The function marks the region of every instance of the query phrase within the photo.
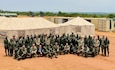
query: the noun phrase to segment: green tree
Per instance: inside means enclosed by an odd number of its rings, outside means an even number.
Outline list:
[[[115,18],[115,14],[110,14],[106,17],[111,18]]]

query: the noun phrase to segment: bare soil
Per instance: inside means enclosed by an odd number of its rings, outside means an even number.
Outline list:
[[[18,61],[14,59],[12,58],[14,57],[9,57],[5,56],[4,49],[4,48],[2,45],[0,48],[0,70],[115,70],[115,46],[114,48],[115,44],[115,33],[109,32],[97,32],[96,30],[96,35],[100,35],[101,36],[103,35],[108,36],[109,40],[110,38],[110,55],[109,57],[105,57],[101,56],[101,54],[93,58],[91,57],[85,58],[80,56],[68,54],[69,55],[59,55],[58,58],[48,59],[50,58],[44,57],[36,57],[31,59],[27,59]]]

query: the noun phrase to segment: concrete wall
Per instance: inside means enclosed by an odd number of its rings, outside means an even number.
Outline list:
[[[98,19],[88,19],[89,20],[91,20],[91,24],[92,22],[95,26],[95,29],[98,30],[98,23],[99,23]],[[87,17],[86,19],[87,21]]]

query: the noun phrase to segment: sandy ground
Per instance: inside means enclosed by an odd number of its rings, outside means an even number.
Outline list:
[[[13,59],[13,57],[7,57],[3,55],[5,55],[4,53],[4,49],[1,45],[0,50],[0,70],[115,70],[115,46],[114,48],[115,44],[115,33],[105,32],[97,32],[96,30],[96,35],[105,35],[109,37],[111,43],[110,46],[110,56],[108,57],[104,57],[100,55],[97,56],[93,58],[91,57],[86,58],[75,55],[62,55],[58,56],[57,60],[56,58],[51,59],[43,57],[38,57],[30,59],[23,60],[19,61]]]

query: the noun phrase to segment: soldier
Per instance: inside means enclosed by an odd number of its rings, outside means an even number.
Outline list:
[[[88,41],[88,47],[93,46],[94,48],[94,42],[95,38],[94,40],[91,36],[89,36]]]
[[[79,53],[80,55],[83,51],[84,47],[84,42],[83,38],[80,37],[79,41],[78,39],[78,48],[77,53],[79,57]]]
[[[33,35],[30,35],[30,38],[33,39],[34,38]]]
[[[31,47],[29,45],[26,46],[27,48],[26,47],[27,51],[27,57],[28,57],[32,58]]]
[[[66,45],[66,35],[64,33],[60,38],[61,38],[60,42],[61,40],[61,44]]]
[[[104,49],[104,42],[105,38],[104,35],[101,39],[101,46],[102,56],[104,52],[103,53]]]
[[[109,45],[110,43],[107,37],[106,37],[104,41],[104,56],[106,56],[106,50],[107,52],[109,57]]]
[[[95,48],[92,46],[90,46],[89,49],[89,55],[90,53],[93,58],[95,55]]]
[[[19,45],[19,47],[22,47],[23,45],[22,39],[23,41],[22,37],[19,37],[18,41]]]
[[[42,47],[42,56],[47,56],[48,52],[47,46],[49,45],[46,45]]]
[[[9,50],[8,45],[8,41],[7,36],[4,40],[4,44],[5,52],[6,56],[9,55]]]
[[[88,54],[89,50],[89,47],[86,45],[85,44],[83,51],[83,56],[87,58],[87,57],[89,53]]]
[[[75,47],[76,40],[76,38],[73,32],[70,36],[71,42]]]
[[[46,44],[48,37],[46,33],[44,36],[44,44]]]
[[[46,45],[50,45],[50,37],[51,36],[47,37],[46,44]]]
[[[10,39],[9,46],[8,45],[10,52],[10,56],[13,56],[13,41],[14,40]]]
[[[33,45],[33,43],[36,47],[36,38],[32,37],[34,38],[31,38],[30,43],[31,41],[31,45]]]
[[[60,38],[58,34],[55,39],[55,44],[57,42],[58,45],[60,45]]]
[[[75,35],[72,31],[72,35],[71,33],[70,37],[75,37]]]
[[[42,45],[39,45],[37,49],[37,52],[38,56],[42,56]]]
[[[98,53],[100,53],[101,43],[101,38],[98,36],[100,35],[97,36],[100,43],[99,45],[99,49]]]
[[[90,35],[89,36],[87,39],[87,46],[90,47],[92,42],[91,43],[91,39],[92,39]]]
[[[38,37],[36,35],[36,34],[34,34],[34,38]]]
[[[26,41],[25,37],[22,37],[22,44],[25,45],[27,44],[25,43]]]
[[[52,57],[52,49],[50,45],[47,45],[48,53],[48,57],[52,59],[53,55]]]
[[[18,47],[15,45],[17,44],[15,36],[14,35],[12,41],[13,51],[14,55],[15,55],[15,51],[16,52]]]
[[[26,48],[23,44],[22,48],[21,46],[17,52],[17,59],[16,57],[17,60],[24,59],[26,58],[27,52]]]
[[[37,36],[39,37],[36,37],[35,41],[37,46],[41,45],[40,44],[40,35]]]
[[[97,51],[99,51],[99,47],[100,43],[98,39],[97,38],[94,42],[95,52],[96,55],[100,53]]]
[[[62,43],[59,47],[60,56],[62,53],[65,54],[65,48],[63,44]]]
[[[70,36],[69,35],[68,33],[65,39],[65,42],[69,44],[69,46],[72,41]]]
[[[55,43],[55,39],[53,35],[50,40],[50,44],[54,45]]]
[[[71,42],[70,45],[70,54],[73,54],[73,50],[75,49],[73,44]]]
[[[75,47],[73,49],[73,54],[77,54],[78,46],[78,44],[75,44]]]
[[[22,59],[22,55],[23,53],[22,48],[21,46],[17,52],[17,60],[18,60]]]
[[[86,35],[84,38],[84,45],[88,45],[88,40]]]
[[[59,46],[57,42],[56,42],[54,46],[54,48],[57,54],[59,54]]]
[[[68,43],[66,43],[65,48],[65,50],[67,54],[70,53],[70,45],[69,47]]]
[[[78,40],[78,47],[80,50],[80,46],[83,50],[84,48],[84,41],[82,37]]]
[[[23,54],[21,55],[22,59],[25,59],[27,56],[27,49],[24,44],[22,47],[22,50]]]
[[[40,42],[43,47],[45,44],[44,45],[45,41],[44,34],[42,34],[40,38]]]
[[[18,56],[17,57],[17,52],[19,48],[19,44],[17,40],[16,43],[14,50],[15,54],[14,52],[14,58],[15,60]]]
[[[77,33],[76,37],[77,41],[79,39],[79,35]]]
[[[25,40],[25,46],[30,46],[30,42],[29,39],[30,39],[28,34]]]
[[[57,51],[55,50],[58,50],[58,54],[59,53],[59,49],[55,49],[56,48],[52,45],[51,44],[52,51],[51,49],[52,57],[55,56],[56,59],[57,57]],[[57,47],[58,47],[58,46],[57,45]]]
[[[32,44],[31,48],[30,49],[32,56],[33,57],[36,55],[37,51],[37,46],[36,48],[35,44]]]

